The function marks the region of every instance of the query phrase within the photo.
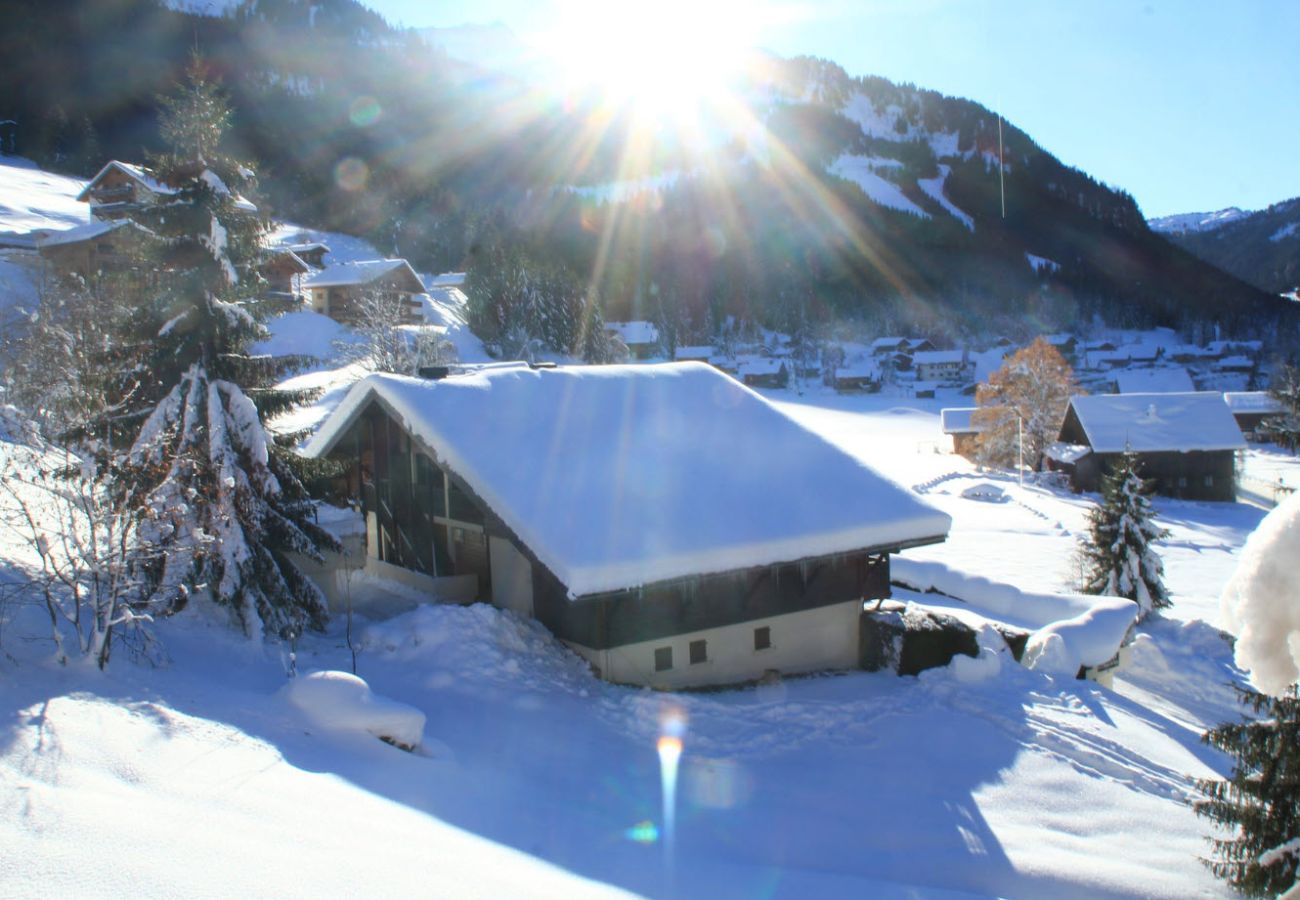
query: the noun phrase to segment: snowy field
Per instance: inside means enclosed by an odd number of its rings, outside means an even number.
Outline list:
[[[1215,628],[1218,595],[1261,511],[1247,505],[1158,501],[1158,513],[1173,533],[1162,547],[1176,606],[1140,633],[1113,688],[1031,672],[1008,661],[979,677],[945,668],[911,678],[857,672],[705,694],[667,695],[603,684],[538,626],[485,606],[428,608],[354,628],[358,672],[379,696],[411,705],[427,718],[421,747],[411,755],[351,729],[329,729],[284,698],[285,660],[277,650],[246,645],[201,610],[159,626],[171,662],[160,669],[118,661],[107,674],[47,667],[39,645],[9,646],[0,695],[6,722],[1,754],[0,881],[11,895],[154,893],[195,895],[413,892],[437,896],[564,895],[626,891],[659,896],[1217,896],[1224,892],[1198,862],[1209,830],[1188,808],[1194,778],[1225,772],[1226,760],[1198,743],[1204,727],[1235,715],[1230,647]],[[1069,588],[1072,550],[1088,499],[977,472],[941,444],[937,401],[771,391],[779,407],[952,515],[950,541],[907,553],[1034,591]],[[686,721],[674,830],[664,814],[655,741],[670,714]],[[351,668],[341,621],[299,647],[299,671]],[[1006,504],[965,499],[962,487],[995,482],[1012,497]],[[91,879],[74,863],[91,846],[115,860]],[[216,854],[240,865],[210,866]]]
[[[1155,508],[1170,537],[1160,545],[1174,607],[1141,628],[1111,688],[1025,669],[1003,657],[907,677],[857,672],[792,679],[755,688],[671,695],[601,683],[540,626],[488,607],[423,607],[386,621],[353,623],[356,670],[375,693],[353,696],[355,708],[424,732],[413,754],[376,740],[356,715],[340,719],[287,686],[288,653],[237,638],[220,613],[200,605],[155,628],[166,660],[156,667],[119,654],[108,672],[52,665],[31,608],[0,607],[0,894],[7,896],[574,896],[632,894],[692,897],[1187,897],[1228,895],[1199,862],[1211,830],[1189,808],[1194,778],[1226,774],[1228,760],[1199,743],[1204,728],[1239,714],[1229,684],[1239,682],[1217,603],[1262,508],[1156,499]],[[939,428],[939,408],[970,403],[955,394],[928,401],[887,394],[847,397],[819,390],[764,392],[784,412],[953,517],[950,540],[904,556],[1039,593],[1070,591],[1079,572],[1073,554],[1091,498],[977,469],[951,452]],[[265,350],[314,353],[326,359],[295,378],[327,393],[284,427],[317,425],[361,372],[328,360],[342,334],[335,324],[305,311],[280,322]],[[13,200],[0,177],[0,196],[17,217],[64,221],[79,182],[43,179],[41,190],[14,170],[29,197]],[[298,646],[297,671],[352,669],[342,618]],[[1300,462],[1265,447],[1247,452],[1246,473],[1259,481],[1300,483]],[[656,742],[671,722],[682,730],[683,751],[673,807],[666,809]],[[0,532],[0,586],[32,559],[16,534]],[[483,352],[451,309],[444,325],[466,359]],[[1003,489],[1006,503],[962,496],[979,483]],[[318,234],[348,258],[363,258],[371,248]],[[0,439],[0,454],[23,452]]]

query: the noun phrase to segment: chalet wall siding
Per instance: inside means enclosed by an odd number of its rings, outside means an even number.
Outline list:
[[[853,601],[890,597],[888,555],[854,553],[797,563],[769,566],[667,582],[609,594],[569,600],[565,587],[543,566],[535,565],[533,574],[534,616],[561,639],[597,650],[695,632]]]
[[[618,683],[642,685],[669,690],[687,687],[735,684],[758,680],[769,672],[796,673],[857,668],[859,651],[858,622],[863,610],[861,601],[850,601],[603,649],[591,648],[570,640],[564,642],[592,665],[603,679]],[[671,647],[672,667],[656,671],[655,651]],[[703,662],[690,663],[690,645],[704,640],[707,655]],[[757,650],[754,633],[758,628],[767,628],[771,645]]]

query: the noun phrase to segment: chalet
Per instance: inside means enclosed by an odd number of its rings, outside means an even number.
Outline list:
[[[1200,362],[1215,359],[1214,351],[1191,344],[1174,345],[1166,350],[1166,357],[1177,363],[1187,363]]]
[[[1077,349],[1078,343],[1077,339],[1074,335],[1066,333],[1059,333],[1042,336],[1045,341],[1067,359],[1073,355]]]
[[[267,281],[266,294],[273,296],[294,297],[298,296],[303,278],[314,271],[312,267],[296,253],[284,247],[273,247],[265,250],[262,255],[262,260],[258,268],[259,274]]]
[[[918,399],[935,399],[938,386],[935,382],[918,380],[912,384],[912,396]]]
[[[610,681],[667,688],[737,683],[777,673],[851,668],[861,664],[864,600],[889,597],[889,556],[905,548],[944,541],[951,520],[784,415],[767,401],[704,364],[674,364],[533,368],[520,364],[486,366],[430,380],[374,374],[356,385],[305,448],[309,456],[334,458],[349,465],[346,485],[365,510],[367,564],[418,579],[433,600],[443,578],[473,578],[478,599],[538,620]],[[737,464],[737,440],[764,448]]]
[[[783,360],[771,358],[749,360],[739,366],[738,375],[741,381],[749,387],[782,388],[788,384],[790,375],[788,367]]]
[[[978,408],[950,408],[942,409],[940,414],[942,432],[952,437],[954,452],[972,461],[976,454],[978,435],[986,429],[987,425],[974,423],[973,418]]]
[[[1267,391],[1252,391],[1250,392],[1226,392],[1223,396],[1228,407],[1244,435],[1253,436],[1258,428],[1268,420],[1283,417],[1286,413],[1285,407],[1279,400]]]
[[[160,181],[146,168],[135,164],[115,160],[108,162],[89,182],[75,200],[89,203],[92,219],[111,221],[127,218],[157,202],[157,198],[176,194],[176,189]],[[235,194],[234,201],[237,209],[256,214],[256,206]],[[219,190],[227,190],[219,178],[209,171],[202,175]]]
[[[942,351],[921,351],[913,354],[912,363],[918,379],[945,384],[961,384],[974,380],[976,366],[965,350],[944,350]]]
[[[1145,393],[1188,393],[1196,390],[1190,375],[1185,368],[1178,366],[1165,366],[1153,368],[1118,370],[1114,375],[1117,391],[1122,394]]]
[[[678,346],[675,351],[674,356],[675,361],[683,362],[685,361],[704,362],[708,362],[715,352],[713,346],[703,345],[697,345],[693,346]]]
[[[1083,347],[1085,353],[1108,352],[1116,350],[1117,346],[1113,341],[1105,339],[1094,341],[1086,342]]]
[[[913,354],[920,352],[927,352],[936,350],[934,345],[930,340],[922,338],[909,338],[905,340],[905,349],[908,353]]]
[[[903,337],[880,337],[871,342],[870,351],[873,356],[887,356],[906,351],[908,347],[908,340]]]
[[[1163,348],[1154,344],[1134,344],[1126,345],[1120,349],[1125,351],[1131,363],[1142,365],[1149,365],[1155,363],[1163,353]]]
[[[605,328],[612,334],[620,338],[628,350],[629,356],[634,359],[643,360],[658,355],[660,335],[656,326],[651,322],[639,320],[624,322],[607,322]]]
[[[274,250],[291,252],[313,269],[321,269],[325,267],[324,256],[331,251],[329,246],[321,242],[315,241],[275,245]]]
[[[358,302],[365,293],[370,292],[397,305],[401,310],[403,321],[414,323],[422,320],[422,305],[419,298],[425,291],[422,280],[404,259],[384,259],[334,265],[304,279],[301,286],[308,292],[312,309],[344,323],[355,322],[359,314]]]
[[[155,237],[153,233],[128,219],[107,221],[96,221],[61,231],[43,232],[36,240],[36,247],[42,258],[50,267],[59,272],[76,274],[88,280],[101,273],[123,271],[138,265],[141,254]]]
[[[1047,457],[1048,468],[1068,473],[1075,491],[1098,491],[1103,476],[1127,449],[1139,454],[1142,477],[1153,480],[1156,493],[1190,499],[1232,501],[1235,496],[1234,454],[1246,447],[1240,430],[1221,394],[1208,392],[1075,396],[1070,400],[1057,444],[1050,448]]]
[[[874,393],[880,391],[882,384],[882,377],[880,369],[876,364],[867,361],[835,368],[832,386],[840,393],[860,392],[865,393]]]

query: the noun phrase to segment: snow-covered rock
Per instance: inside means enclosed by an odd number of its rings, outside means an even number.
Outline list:
[[[334,730],[365,732],[407,750],[421,744],[426,717],[423,712],[405,704],[374,694],[367,683],[358,676],[343,671],[317,671],[292,680],[283,690],[284,698],[318,726]]]

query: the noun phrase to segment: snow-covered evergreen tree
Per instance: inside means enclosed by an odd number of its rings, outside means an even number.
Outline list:
[[[173,611],[184,605],[194,585],[205,585],[217,602],[228,606],[248,634],[321,625],[327,613],[323,597],[286,554],[296,553],[319,559],[321,547],[337,547],[335,539],[312,522],[313,504],[291,465],[289,453],[268,437],[263,420],[300,402],[305,396],[270,387],[291,362],[249,355],[250,344],[267,333],[260,322],[274,309],[258,297],[257,255],[263,229],[254,208],[242,195],[252,188],[253,171],[222,152],[221,137],[231,113],[197,58],[189,69],[187,85],[163,102],[162,133],[172,149],[153,161],[153,173],[162,186],[156,202],[139,214],[145,225],[162,240],[156,264],[161,278],[151,302],[141,306],[140,325],[156,337],[149,361],[154,388],[140,412],[144,422],[126,457],[126,476],[150,513],[144,536],[168,550],[162,560],[146,563],[156,602]]]
[[[1215,875],[1228,881],[1233,887],[1250,895],[1277,896],[1295,886],[1300,865],[1300,701],[1293,687],[1287,696],[1279,697],[1242,689],[1241,701],[1251,707],[1256,719],[1220,725],[1205,734],[1203,741],[1234,758],[1234,768],[1229,780],[1204,779],[1197,782],[1204,797],[1195,804],[1196,813],[1237,832],[1232,838],[1213,838],[1214,858],[1206,861]]]
[[[1129,452],[1121,456],[1119,465],[1103,479],[1103,502],[1089,511],[1089,535],[1081,550],[1086,564],[1084,591],[1091,594],[1120,596],[1134,600],[1139,606],[1143,618],[1155,609],[1171,606],[1171,602],[1162,581],[1163,564],[1151,545],[1168,534],[1156,525],[1147,495],[1149,488],[1138,472],[1139,462],[1136,454]]]

